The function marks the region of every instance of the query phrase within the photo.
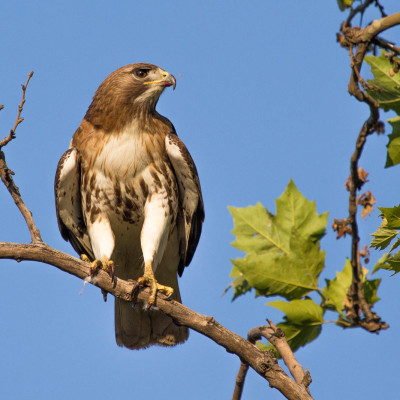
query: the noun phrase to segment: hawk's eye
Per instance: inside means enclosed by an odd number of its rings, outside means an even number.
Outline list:
[[[142,78],[146,77],[148,75],[149,71],[148,69],[137,69],[135,73],[137,77]]]

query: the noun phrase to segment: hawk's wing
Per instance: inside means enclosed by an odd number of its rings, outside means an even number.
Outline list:
[[[81,172],[76,148],[70,148],[62,156],[58,164],[55,180],[55,192],[56,210],[59,228],[62,236],[65,240],[70,242],[75,250],[79,255],[86,254],[90,259],[94,258],[92,249],[81,207]]]
[[[181,277],[184,267],[188,265],[191,261],[197,246],[201,233],[203,220],[205,216],[200,184],[196,167],[190,154],[182,141],[173,133],[169,133],[166,138],[166,148],[168,156],[173,167],[178,185],[179,197],[181,208],[178,215],[178,228],[180,231],[180,240],[181,238],[180,248],[181,260],[178,271]]]

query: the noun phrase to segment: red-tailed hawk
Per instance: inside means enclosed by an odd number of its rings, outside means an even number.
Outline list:
[[[171,295],[174,300],[181,301],[177,278],[191,261],[200,237],[204,213],[200,184],[195,165],[186,147],[178,137],[171,122],[155,110],[157,102],[165,87],[176,85],[174,76],[151,64],[139,63],[125,66],[111,73],[98,88],[89,109],[72,139],[70,147],[60,159],[55,180],[56,209],[60,231],[64,239],[70,241],[74,249],[82,256],[91,261],[92,270],[101,267],[110,271],[115,268],[115,275],[123,279],[134,279],[151,288],[152,294],[149,304],[154,305],[157,290]],[[115,324],[116,340],[119,345],[134,349],[142,348],[155,344],[168,346],[183,342],[188,338],[188,329],[174,324],[171,318],[153,308],[147,310],[116,298],[115,303]]]

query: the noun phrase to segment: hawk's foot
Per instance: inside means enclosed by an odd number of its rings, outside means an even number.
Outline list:
[[[157,294],[157,292],[163,293],[165,295],[169,298],[173,293],[173,288],[159,284],[156,280],[151,270],[151,273],[146,273],[142,277],[138,278],[135,284],[133,290],[133,294],[140,288],[146,287],[146,286],[150,288],[150,295],[146,309],[150,309],[155,303]]]
[[[101,261],[96,259],[94,261],[90,261],[90,260],[87,255],[83,254],[81,256],[81,260],[90,263],[90,272],[91,276],[95,276],[99,269],[102,269],[108,273],[113,281],[114,281],[115,273],[115,265],[113,261],[112,260],[108,260],[106,256],[103,256]]]

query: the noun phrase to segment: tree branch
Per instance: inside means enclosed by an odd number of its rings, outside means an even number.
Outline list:
[[[163,294],[157,294],[156,307],[169,316],[178,324],[186,326],[208,337],[219,345],[225,348],[227,352],[235,354],[242,360],[249,365],[261,376],[268,381],[270,386],[279,390],[289,400],[313,400],[304,386],[292,380],[280,367],[275,359],[266,352],[264,352],[243,338],[219,324],[213,317],[200,314],[173,300],[167,300]],[[122,280],[118,278],[113,282],[107,273],[100,270],[95,277],[91,278],[89,264],[76,258],[55,249],[43,243],[24,244],[0,242],[0,259],[13,259],[19,262],[23,260],[37,261],[52,265],[63,271],[85,280],[113,295],[127,301],[133,301],[132,291],[134,283]],[[142,303],[147,303],[150,295],[149,289],[144,288],[137,294],[137,302]]]
[[[358,175],[358,163],[366,142],[367,136],[380,129],[379,114],[379,103],[367,93],[368,86],[360,74],[361,68],[365,55],[373,41],[377,43],[383,42],[387,47],[389,42],[375,37],[380,33],[393,26],[400,24],[400,12],[374,21],[363,29],[357,27],[353,28],[350,25],[352,19],[357,12],[364,13],[365,9],[375,1],[367,0],[351,12],[348,19],[342,24],[341,29],[342,36],[338,36],[340,44],[349,50],[352,70],[348,87],[348,92],[361,102],[367,103],[370,110],[370,116],[364,123],[357,137],[355,148],[350,161],[350,175],[348,183],[349,196],[348,217],[347,221],[351,227],[352,244],[351,249],[352,283],[348,295],[351,304],[347,309],[347,315],[353,325],[358,325],[371,332],[378,332],[389,327],[376,314],[371,311],[372,305],[366,301],[363,291],[363,279],[360,255],[360,241],[358,233],[357,214],[357,192],[364,183]],[[376,0],[375,3],[384,15],[383,8]],[[354,55],[353,47],[357,47]],[[361,312],[364,316],[362,319]]]

